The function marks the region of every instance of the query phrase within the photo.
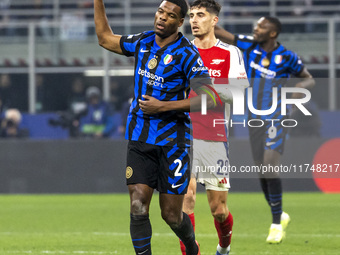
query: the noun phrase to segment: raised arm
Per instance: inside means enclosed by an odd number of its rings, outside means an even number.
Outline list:
[[[98,38],[98,42],[100,46],[108,50],[119,54],[123,54],[122,50],[120,46],[120,40],[121,36],[119,35],[115,35],[112,31],[109,25],[107,17],[105,11],[105,7],[103,1],[104,0],[94,0],[94,17],[96,33]]]
[[[235,41],[235,35],[227,31],[221,27],[217,25],[215,27],[215,34],[216,38],[220,39],[220,40],[229,44],[234,45]]]

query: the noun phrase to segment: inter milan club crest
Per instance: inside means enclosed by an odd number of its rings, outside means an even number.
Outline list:
[[[127,179],[131,178],[132,174],[133,176],[133,171],[131,167],[129,165],[126,169],[126,177]]]
[[[163,60],[165,65],[167,65],[173,60],[173,56],[168,54],[167,54],[164,59],[165,60]]]
[[[154,58],[150,60],[148,64],[148,68],[150,69],[154,69],[157,65],[157,60],[158,59]]]
[[[270,62],[267,58],[264,58],[263,60],[262,58],[261,65],[265,67],[269,66]]]

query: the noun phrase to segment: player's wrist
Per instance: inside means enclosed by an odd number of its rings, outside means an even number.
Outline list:
[[[160,108],[161,112],[172,111],[172,110],[176,110],[175,108],[175,104],[171,101],[162,101],[161,107]]]

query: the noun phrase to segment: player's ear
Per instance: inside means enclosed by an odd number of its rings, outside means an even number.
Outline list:
[[[272,38],[276,38],[277,36],[277,32],[275,31],[271,31],[270,34],[271,39]]]
[[[216,26],[218,22],[219,19],[218,16],[215,16],[213,19],[213,26]]]
[[[178,27],[181,27],[184,23],[184,18],[180,18],[179,24]]]

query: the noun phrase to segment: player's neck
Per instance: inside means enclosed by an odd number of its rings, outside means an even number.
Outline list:
[[[155,40],[156,40],[157,45],[161,48],[174,41],[176,41],[179,35],[178,36],[178,32],[175,33],[165,38],[161,38],[160,36],[156,34]]]
[[[267,52],[271,52],[275,49],[277,48],[278,44],[276,40],[270,40],[265,42],[264,42],[260,44],[261,48],[265,51]]]
[[[195,46],[201,49],[208,49],[216,45],[217,41],[216,37],[215,37],[214,33],[213,33],[203,36],[199,37],[195,37],[194,42]]]

